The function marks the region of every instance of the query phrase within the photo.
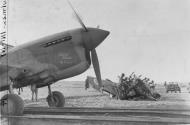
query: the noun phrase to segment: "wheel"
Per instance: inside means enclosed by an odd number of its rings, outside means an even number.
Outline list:
[[[156,99],[158,99],[162,96],[158,93],[153,93],[153,95],[152,96]]]
[[[24,103],[21,97],[15,94],[8,94],[4,95],[1,99],[1,114],[4,115],[22,115],[23,113],[24,107]]]
[[[64,95],[60,92],[56,91],[54,91],[53,93],[52,91],[53,101],[50,95],[48,95],[47,100],[49,107],[64,107],[65,101]]]

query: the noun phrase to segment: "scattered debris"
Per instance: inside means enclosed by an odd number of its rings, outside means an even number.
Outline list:
[[[117,84],[111,81],[111,80],[105,79],[107,80],[102,80],[102,82],[103,86],[101,91],[104,92],[108,93],[111,97],[115,98],[119,98],[118,88]],[[88,89],[90,86],[95,89],[99,91],[99,88],[97,80],[95,77],[87,76],[87,78],[85,82],[85,89]]]

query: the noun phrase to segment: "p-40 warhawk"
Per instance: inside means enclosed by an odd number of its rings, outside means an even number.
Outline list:
[[[17,88],[24,87],[29,85],[36,84],[37,88],[48,86],[49,93],[47,99],[48,105],[51,107],[63,107],[65,102],[63,94],[57,91],[51,91],[51,84],[52,84],[59,80],[75,76],[82,73],[87,70],[90,66],[92,61],[96,76],[100,87],[102,86],[101,77],[98,59],[95,48],[109,35],[109,32],[98,28],[92,28],[86,27],[71,5],[79,23],[81,24],[82,28],[75,29],[59,33],[36,40],[16,47],[14,47],[0,57],[0,91],[9,90],[9,94],[4,95],[1,99],[1,114],[6,115],[22,115],[24,108],[24,104],[22,99],[17,95],[11,92],[13,88]]]

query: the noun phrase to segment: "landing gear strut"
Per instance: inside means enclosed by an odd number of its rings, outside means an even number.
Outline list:
[[[49,107],[64,107],[65,101],[64,95],[60,92],[56,91],[51,92],[51,88],[49,84],[48,88],[49,94],[46,99],[46,100],[48,103]]]
[[[4,95],[1,99],[1,104],[0,102],[1,108],[1,114],[4,115],[22,115],[23,113],[24,107],[24,103],[21,97],[15,94],[13,94],[13,90],[12,85],[10,85],[9,90],[10,94],[8,94]]]

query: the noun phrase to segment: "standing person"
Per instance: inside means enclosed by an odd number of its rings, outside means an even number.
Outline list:
[[[23,93],[23,89],[24,88],[20,87],[18,89],[18,95],[22,94],[21,93],[21,90]]]
[[[155,89],[155,85],[153,80],[150,82],[149,83],[150,89],[154,90]]]
[[[13,78],[9,77],[9,82],[8,80],[9,84],[8,82],[9,86],[9,93],[13,94],[14,93],[13,88],[13,84],[14,84],[12,79]]]
[[[165,80],[164,84],[165,88],[167,86],[167,82]]]
[[[38,89],[36,85],[37,84],[33,84],[31,85],[32,97],[32,101],[34,101],[34,93],[35,95],[36,102],[38,99]]]
[[[120,79],[121,83],[125,82],[124,81],[125,75],[126,74],[122,73]]]
[[[123,83],[125,75],[126,74],[122,73],[121,76],[118,76],[119,80],[119,83]]]
[[[85,81],[85,89],[86,91],[89,87],[89,84],[88,75]]]

